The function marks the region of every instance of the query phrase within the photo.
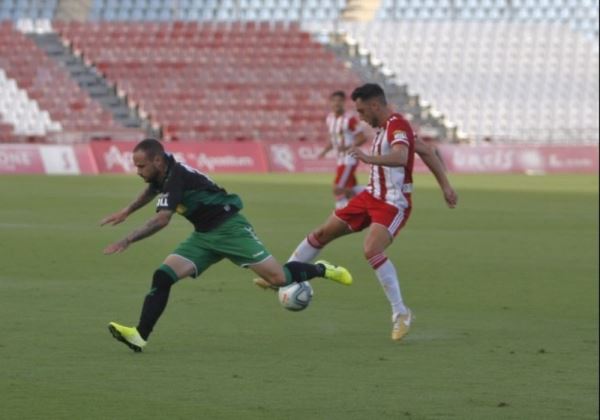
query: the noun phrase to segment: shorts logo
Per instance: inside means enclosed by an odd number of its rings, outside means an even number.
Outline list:
[[[246,231],[247,231],[256,242],[262,245],[262,243],[256,234],[251,226],[249,226],[242,228]]]
[[[255,258],[265,253],[263,252],[265,251],[261,251],[257,253],[252,256],[254,258]]]

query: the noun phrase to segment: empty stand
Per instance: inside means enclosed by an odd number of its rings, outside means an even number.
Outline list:
[[[6,20],[31,19],[51,19],[54,17],[58,1],[59,0],[2,0],[0,3],[0,21]]]
[[[430,21],[451,20],[474,21],[547,22],[565,24],[578,31],[597,37],[599,27],[598,20],[599,0],[382,0],[382,4],[377,14],[377,19],[384,20],[415,20]]]
[[[410,91],[430,103],[471,137],[480,138],[490,136],[508,141],[552,142],[598,141],[599,95],[598,44],[566,26],[546,23],[434,21],[375,21],[367,24],[355,23],[344,23],[339,26],[394,72],[397,82],[408,85]]]
[[[359,83],[358,78],[321,45],[315,42],[295,25],[272,25],[256,23],[206,24],[177,22],[173,24],[149,23],[100,23],[83,25],[78,23],[62,24],[57,27],[63,37],[68,40],[132,101],[139,105],[141,111],[163,127],[165,137],[186,140],[264,139],[269,140],[324,139],[323,124],[328,94],[335,89],[351,89]]]
[[[19,88],[14,80],[7,78],[4,70],[0,68],[0,117],[14,128],[14,135],[33,136],[42,136],[52,131],[59,131],[63,128],[56,122],[51,120],[49,113],[46,111],[41,111],[37,103],[29,98],[25,91]],[[3,130],[6,131],[6,125]]]
[[[2,23],[0,27],[0,68],[4,70],[7,78],[13,79],[20,90],[26,92],[28,98],[34,101],[41,112],[47,111],[48,120],[59,123],[63,131],[72,132],[97,133],[106,133],[124,131],[121,127],[115,124],[110,114],[101,108],[99,104],[91,99],[69,76],[65,69],[57,64],[40,50],[30,38],[14,29],[10,23]],[[21,113],[31,121],[25,120],[24,124],[34,127],[39,128],[39,121],[28,113]],[[58,125],[50,125],[51,129],[57,129]],[[45,127],[42,134],[50,129]],[[17,132],[14,134],[27,134]]]
[[[333,20],[338,18],[345,6],[346,0],[94,0],[90,18],[94,20],[125,21],[162,21],[181,20],[210,22],[215,21],[287,21],[310,20]]]

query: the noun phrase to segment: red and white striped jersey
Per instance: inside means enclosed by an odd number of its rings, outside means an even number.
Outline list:
[[[408,147],[408,160],[406,166],[400,167],[389,167],[378,165],[371,165],[370,174],[370,180],[367,189],[374,197],[400,208],[411,208],[412,177],[415,149],[415,142],[413,130],[409,123],[402,115],[395,113],[386,121],[385,125],[377,130],[372,146],[372,155],[386,155],[391,153],[393,145],[403,143]]]
[[[356,160],[350,156],[349,156],[347,152],[340,150],[346,147],[351,147],[354,143],[355,137],[358,133],[362,132],[362,128],[357,117],[349,113],[338,116],[332,112],[327,116],[326,121],[331,143],[337,155],[337,161],[338,165],[351,165],[356,164]]]

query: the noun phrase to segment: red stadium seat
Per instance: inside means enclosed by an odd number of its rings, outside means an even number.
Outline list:
[[[52,120],[59,122],[66,131],[108,130],[121,129],[113,120],[111,116],[104,110],[83,91],[64,69],[50,58],[29,38],[9,25],[2,23],[0,27],[0,65],[5,71],[7,76],[15,80],[19,88],[26,91],[30,99],[35,100],[41,109],[47,110]],[[69,25],[57,23],[57,26],[70,30],[74,33],[89,33],[89,28],[83,28],[82,24],[76,23]]]
[[[55,25],[56,29],[112,82],[156,122],[161,125],[168,136],[189,140],[191,135],[198,139],[212,138],[226,140],[228,136],[238,138],[280,138],[286,134],[281,128],[295,127],[289,138],[303,137],[316,140],[322,137],[325,107],[329,93],[334,90],[351,88],[360,83],[358,77],[296,25],[282,25],[256,22],[236,23],[124,23],[119,22],[84,24],[74,22]]]

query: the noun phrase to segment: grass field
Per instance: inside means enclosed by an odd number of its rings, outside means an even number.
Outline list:
[[[412,219],[388,253],[399,269],[404,296],[418,317],[411,334],[400,344],[390,342],[390,313],[384,294],[361,253],[361,234],[331,245],[322,255],[347,266],[354,272],[355,284],[348,288],[316,280],[314,301],[308,311],[293,313],[282,310],[273,294],[255,289],[250,273],[225,262],[208,270],[201,279],[181,281],[172,292],[170,304],[144,354],[135,354],[114,341],[105,328],[109,320],[135,325],[153,270],[191,229],[184,220],[175,220],[168,229],[116,256],[104,256],[101,249],[144,221],[153,211],[145,208],[120,227],[98,228],[99,219],[127,203],[143,186],[136,177],[0,177],[0,318],[4,326],[0,341],[0,419],[279,419],[598,419],[598,178],[590,176],[489,176],[453,177],[461,198],[459,209],[447,210],[430,177],[419,175]],[[268,247],[282,261],[309,230],[321,222],[330,211],[329,176],[215,176],[227,188],[244,196],[245,212]]]

